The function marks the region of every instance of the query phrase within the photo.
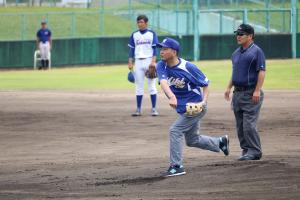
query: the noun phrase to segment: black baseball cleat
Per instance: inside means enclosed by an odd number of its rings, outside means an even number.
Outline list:
[[[251,155],[247,154],[242,156],[238,159],[238,161],[242,161],[255,160],[260,160],[261,159],[261,155]]]
[[[176,166],[170,166],[168,170],[160,175],[163,177],[171,177],[176,176],[185,175],[186,173],[182,165],[180,166],[174,165]]]
[[[229,154],[229,139],[228,135],[224,135],[226,136],[220,137],[220,141],[219,146],[220,150],[222,150],[225,156],[228,156]]]

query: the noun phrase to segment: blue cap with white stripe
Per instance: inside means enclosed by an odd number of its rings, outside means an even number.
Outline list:
[[[157,44],[158,47],[161,48],[169,48],[173,49],[177,51],[179,51],[180,47],[180,46],[179,42],[174,39],[170,38],[165,38],[162,42]]]

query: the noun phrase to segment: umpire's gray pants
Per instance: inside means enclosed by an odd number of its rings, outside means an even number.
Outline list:
[[[184,114],[180,114],[177,120],[173,124],[170,128],[170,165],[182,165],[183,161],[182,155],[183,147],[183,137],[185,137],[186,142],[187,146],[191,147],[195,147],[212,151],[216,152],[220,151],[219,147],[220,137],[212,137],[203,135],[199,135],[199,131],[200,121],[207,111],[206,105],[204,109],[199,115],[192,117],[188,117]]]
[[[257,129],[256,125],[258,118],[260,110],[264,97],[263,91],[261,91],[260,101],[256,104],[253,103],[252,98],[254,89],[244,91],[234,91],[232,102],[232,105],[236,121],[237,134],[239,139],[240,145],[242,149],[242,155],[249,154],[247,155],[261,156],[262,154],[260,139]]]

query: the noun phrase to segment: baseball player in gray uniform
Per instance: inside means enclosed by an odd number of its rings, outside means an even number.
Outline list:
[[[136,89],[135,91],[136,95],[136,111],[131,116],[141,116],[141,109],[142,101],[144,93],[144,80],[146,71],[153,66],[155,70],[156,60],[156,45],[158,41],[157,36],[155,32],[147,29],[148,25],[148,20],[147,16],[143,15],[139,15],[137,18],[137,25],[139,30],[133,32],[129,40],[129,57],[128,66],[129,70],[133,70],[133,60],[134,62],[134,74]],[[149,94],[150,94],[152,106],[151,115],[153,116],[157,116],[159,115],[156,108],[157,91],[156,86],[156,78],[147,78]]]
[[[170,166],[168,170],[161,175],[165,177],[177,176],[186,174],[183,165],[183,140],[185,137],[187,146],[218,152],[222,151],[227,156],[229,153],[229,140],[228,135],[217,137],[213,137],[200,134],[200,122],[206,113],[207,111],[208,89],[209,81],[208,79],[197,66],[183,59],[178,57],[180,45],[177,41],[171,38],[167,38],[157,45],[161,50],[160,54],[162,60],[157,63],[157,71],[160,85],[169,100],[169,105],[176,110],[178,114],[178,118],[170,128]]]

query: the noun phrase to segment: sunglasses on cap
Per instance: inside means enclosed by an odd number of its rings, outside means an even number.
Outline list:
[[[238,32],[237,31],[236,36],[241,36],[248,35],[248,34],[240,32]]]

